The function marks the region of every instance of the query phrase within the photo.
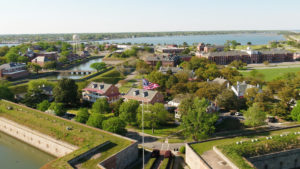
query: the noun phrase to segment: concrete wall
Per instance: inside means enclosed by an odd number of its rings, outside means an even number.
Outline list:
[[[257,169],[283,169],[300,168],[300,149],[295,149],[291,150],[285,151],[269,154],[260,156],[252,157],[248,158],[247,160],[251,162]]]
[[[28,144],[33,146],[54,156],[59,157],[63,156],[72,152],[77,149],[77,147],[61,141],[59,141],[50,137],[46,135],[33,130],[1,117],[0,118],[0,131],[1,131]]]
[[[99,168],[104,169],[123,169],[130,165],[132,163],[137,160],[138,156],[138,144],[139,143],[135,142],[134,143],[122,150],[106,159],[100,163],[98,165]]]
[[[201,155],[199,155],[191,148],[189,144],[186,144],[185,156],[186,162],[190,168],[191,169],[213,169],[199,156]]]
[[[217,154],[225,161],[226,161],[227,164],[233,169],[239,169],[236,165],[229,160],[219,149],[214,146],[213,149],[213,151]]]

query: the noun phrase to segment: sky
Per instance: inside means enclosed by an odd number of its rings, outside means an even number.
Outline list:
[[[90,33],[113,32],[146,32],[169,31],[198,31],[221,30],[300,30],[300,0],[0,0],[0,34],[29,34],[52,33]]]

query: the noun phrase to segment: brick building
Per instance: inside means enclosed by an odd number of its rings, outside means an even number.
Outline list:
[[[108,102],[113,102],[118,100],[120,96],[120,94],[119,89],[115,86],[111,84],[101,83],[96,82],[92,82],[82,90],[82,99],[91,102],[95,102],[97,99],[102,98],[107,98],[108,100]]]
[[[215,62],[217,64],[221,65],[225,65],[229,64],[233,61],[236,60],[240,60],[244,62],[249,64],[254,63],[263,63],[264,61],[275,62],[284,62],[293,61],[293,53],[283,50],[278,50],[272,49],[274,50],[256,51],[252,50],[242,51],[237,51],[219,52],[201,53],[197,56],[199,57],[203,57]]]
[[[11,79],[13,79],[27,76],[30,73],[27,71],[26,64],[24,63],[7,63],[9,64],[4,64],[0,66],[0,78]]]

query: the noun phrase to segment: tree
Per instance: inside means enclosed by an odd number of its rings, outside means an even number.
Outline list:
[[[22,101],[25,105],[29,107],[36,108],[37,106],[37,104],[41,103],[43,101],[48,99],[48,96],[44,94],[42,90],[38,88],[35,89],[31,90],[29,90],[25,95],[25,97]]]
[[[245,63],[240,60],[235,60],[229,64],[229,66],[234,67],[239,70],[248,65],[246,64],[248,63]]]
[[[181,102],[178,108],[178,113],[179,111],[181,115],[187,115],[189,110],[193,105],[193,98],[189,96],[187,97],[181,101]]]
[[[92,106],[92,110],[90,110],[94,113],[98,113],[103,114],[108,113],[110,109],[109,104],[106,98],[100,98],[95,101],[97,102],[94,102]]]
[[[114,101],[111,105],[111,108],[116,118],[117,117],[120,115],[120,106],[123,104],[124,100],[125,99],[121,98],[120,99],[115,102]]]
[[[126,128],[125,130],[126,124],[122,119],[121,119],[117,117],[112,117],[107,120],[103,121],[103,130],[104,130],[115,133],[123,135],[126,133]]]
[[[174,85],[179,82],[178,81],[178,80],[176,76],[172,75],[170,75],[168,79],[169,80],[167,80],[165,85],[167,89],[169,89]]]
[[[28,88],[27,91],[34,90],[40,88],[44,86],[48,86],[53,87],[53,84],[46,79],[38,79],[34,80],[30,80],[28,84]]]
[[[32,63],[31,65],[31,69],[32,68],[34,72],[36,72],[37,75],[39,72],[42,68],[41,66],[35,63]]]
[[[217,114],[209,113],[206,112],[207,107],[209,106],[209,102],[207,100],[203,99],[195,98],[192,103],[192,107],[189,109],[187,114],[182,116],[182,121],[181,125],[184,130],[184,133],[186,137],[191,137],[196,141],[200,139],[206,138],[210,135],[215,132],[215,127],[214,125],[218,118]]]
[[[62,63],[66,63],[68,60],[69,59],[65,56],[62,56],[58,58],[58,62]]]
[[[160,61],[159,60],[156,64],[156,70],[159,70],[162,65],[162,62]]]
[[[139,102],[134,100],[129,100],[131,101],[125,102],[121,105],[119,111],[120,113],[120,117],[121,119],[129,124],[133,124],[136,123],[136,119],[137,111],[139,106]]]
[[[291,112],[291,116],[294,121],[299,121],[300,123],[300,100],[299,102],[298,100],[296,105]]]
[[[17,53],[10,51],[4,56],[6,57],[8,62],[17,62],[18,60],[19,55]]]
[[[18,60],[19,63],[27,63],[28,62],[28,58],[25,56],[19,56],[17,60]]]
[[[66,110],[64,108],[64,104],[62,103],[52,102],[49,108],[49,110],[55,111],[53,112],[58,116],[63,116],[66,112]]]
[[[45,100],[43,101],[37,105],[37,109],[44,112],[44,111],[48,110],[48,109],[50,106],[50,104],[48,100]]]
[[[259,106],[255,102],[252,106],[251,108],[250,106],[246,112],[244,112],[245,122],[245,124],[250,126],[254,127],[258,126],[263,125],[266,118],[266,113],[261,110]]]
[[[259,89],[254,87],[255,88],[249,88],[247,89],[244,97],[246,100],[247,107],[248,105],[249,107],[252,106],[252,105],[255,101],[256,96],[259,92]]]
[[[86,123],[89,118],[90,115],[87,108],[80,108],[75,118],[76,121],[82,123]]]
[[[238,103],[237,97],[232,90],[228,89],[225,89],[227,90],[223,90],[217,97],[216,100],[218,105],[221,107],[225,108],[227,110],[234,110],[238,108],[237,102]]]
[[[9,51],[9,47],[7,46],[2,46],[4,47],[0,47],[0,57],[5,56],[8,51]]]
[[[218,95],[222,92],[223,88],[222,86],[216,83],[201,82],[199,83],[198,84],[198,89],[195,93],[195,95],[199,97],[200,98],[205,98],[211,101],[214,101]]]
[[[106,119],[104,115],[102,114],[96,113],[92,113],[89,117],[87,122],[86,124],[90,126],[92,126],[98,128],[102,128],[102,124],[105,119]]]
[[[68,79],[64,78],[64,79],[59,80],[57,84],[53,90],[53,95],[55,99],[56,102],[60,102],[69,105],[73,105],[77,103],[78,102],[77,91],[78,87],[73,79]]]
[[[91,64],[91,66],[90,67],[97,70],[97,72],[98,72],[105,69],[106,68],[106,64],[103,62],[98,62]]]
[[[14,95],[10,89],[9,89],[8,85],[4,84],[0,84],[0,99],[11,100],[15,99],[14,98]]]
[[[55,61],[48,61],[50,62],[46,62],[43,67],[45,69],[52,69],[56,68],[57,64],[57,62]]]
[[[154,129],[161,125],[165,124],[167,119],[167,113],[168,113],[163,104],[159,103],[155,103],[154,105],[148,105],[144,107],[144,126],[152,129],[152,134],[154,134]],[[140,106],[138,110],[138,113],[137,118],[139,126],[141,126],[142,122],[142,107]]]
[[[253,44],[251,42],[247,42],[247,45],[250,46]]]

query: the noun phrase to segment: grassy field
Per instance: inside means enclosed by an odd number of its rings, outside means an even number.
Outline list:
[[[196,144],[192,144],[191,146],[197,153],[201,155],[205,152],[212,149],[214,145],[215,146],[224,145],[234,143],[238,141],[243,141],[248,140],[252,138],[264,137],[272,135],[278,135],[282,133],[291,133],[300,131],[300,127],[296,127],[298,128],[285,129],[276,131],[267,132],[256,134],[252,134],[250,135],[237,137],[224,139],[212,141],[205,142]]]
[[[89,82],[93,81],[98,82],[103,82],[113,84],[115,84],[120,80],[124,79],[124,76],[118,71],[114,68],[115,69],[113,69],[109,71],[92,78],[88,80]]]
[[[264,76],[264,80],[266,81],[270,81],[282,76],[287,73],[293,73],[300,72],[300,67],[295,67],[293,68],[282,68],[266,69],[257,69],[257,72],[262,73]],[[240,71],[245,77],[250,76],[250,71]]]
[[[48,169],[73,168],[66,162],[71,159],[87,151],[92,148],[104,143],[109,140],[110,144],[102,148],[101,156],[94,159],[83,161],[82,165],[86,168],[97,168],[96,164],[113,154],[130,145],[131,141],[116,136],[111,134],[111,133],[74,122],[67,120],[32,109],[19,105],[12,104],[12,103],[1,100],[0,103],[0,116],[16,122],[20,124],[50,136],[56,139],[64,141],[79,147],[79,149],[70,154],[50,162],[43,167]],[[13,107],[13,110],[7,110],[7,106]],[[71,127],[73,130],[67,130],[66,127]]]

